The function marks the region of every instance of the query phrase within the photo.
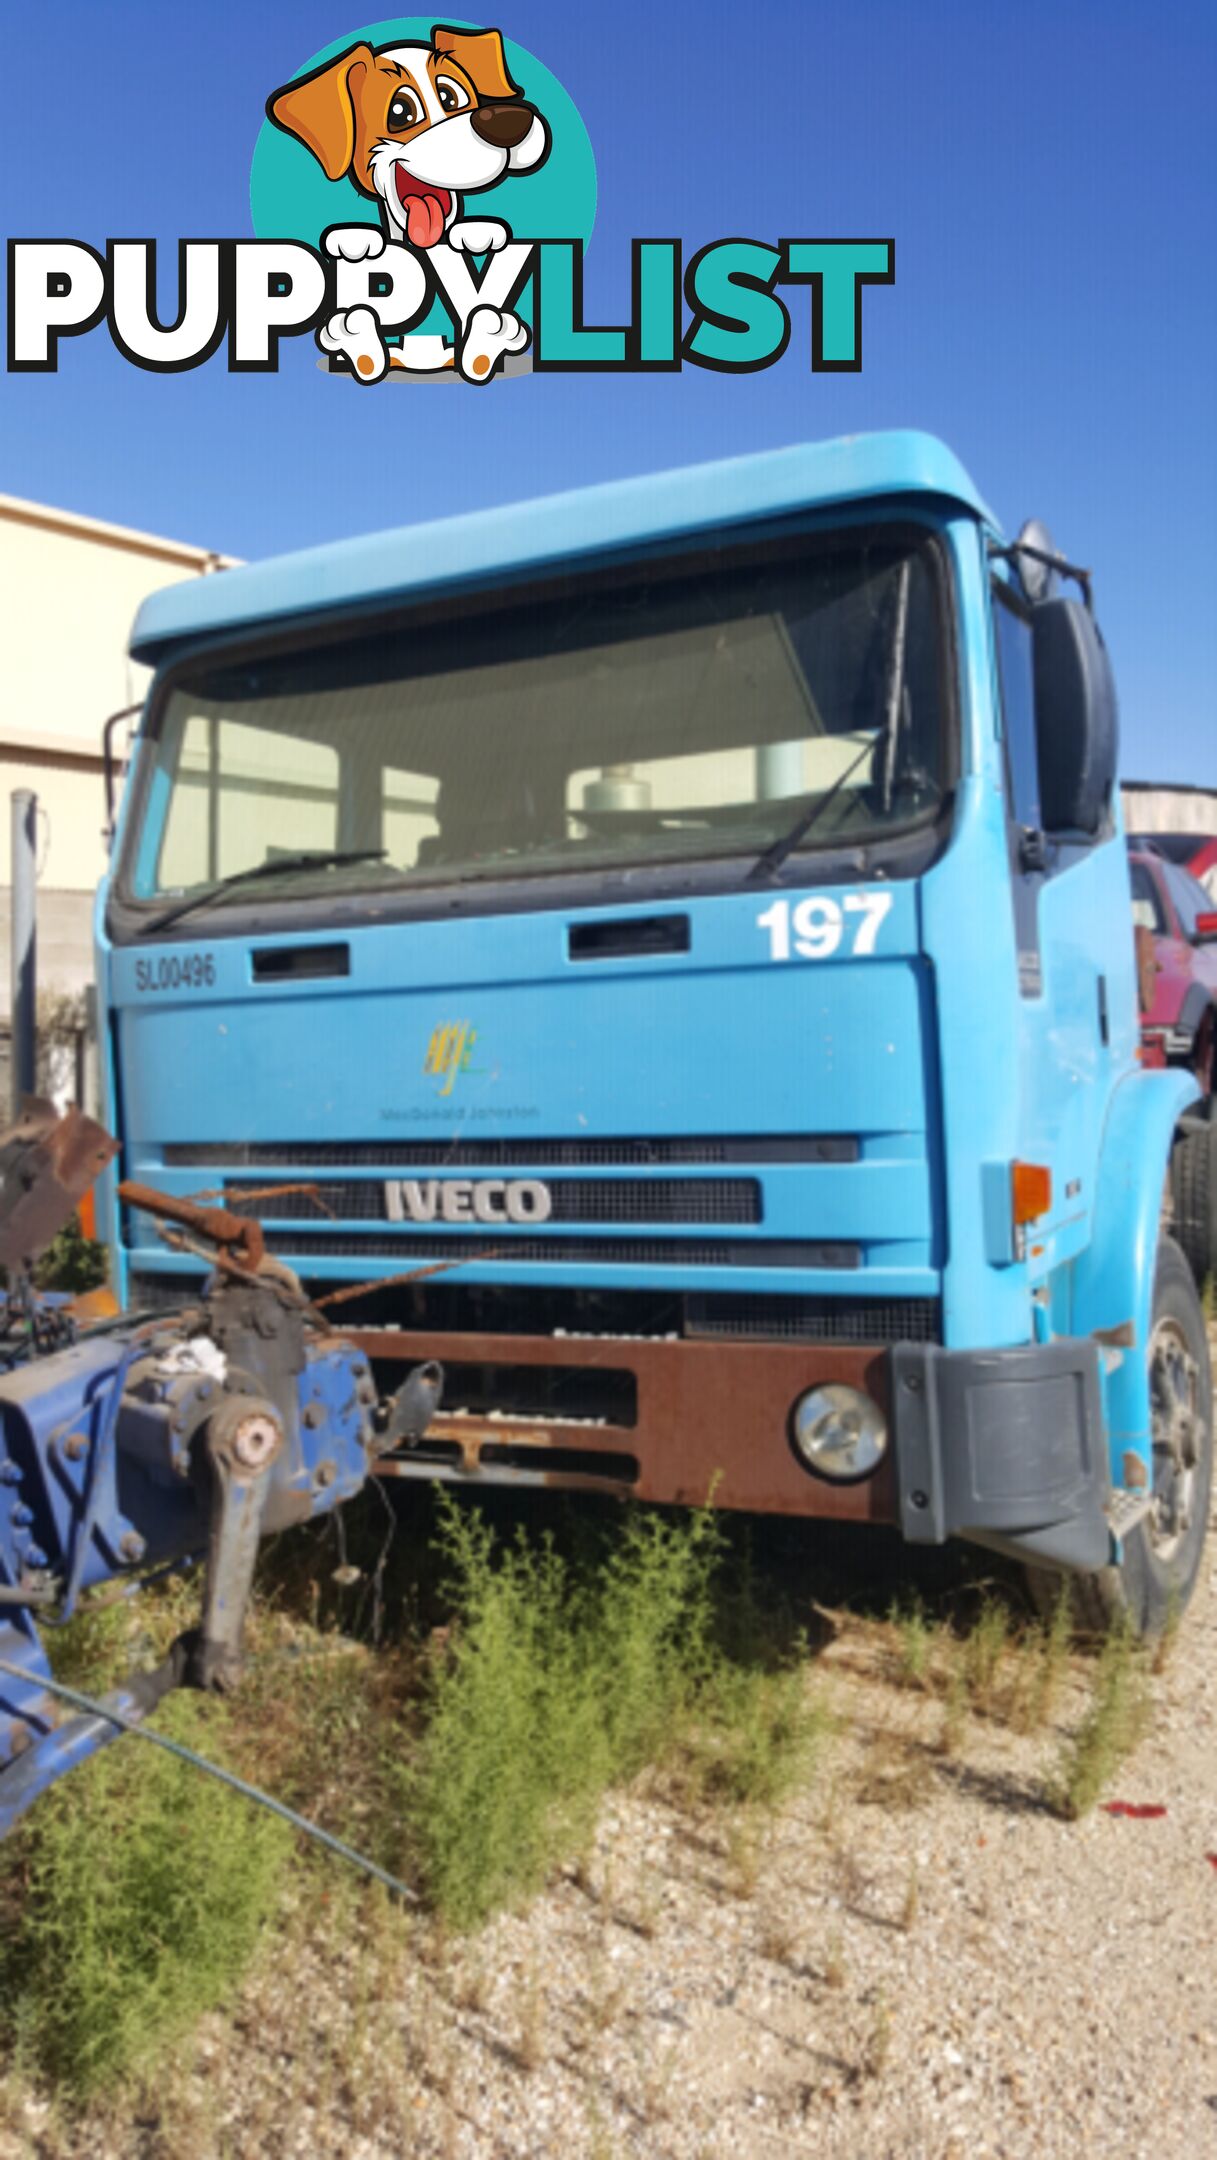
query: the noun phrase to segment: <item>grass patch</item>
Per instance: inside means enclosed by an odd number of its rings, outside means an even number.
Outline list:
[[[1073,1625],[1068,1585],[1063,1583],[1060,1596],[1047,1619],[1029,1626],[1015,1617],[1000,1585],[970,1594],[939,1617],[928,1612],[918,1596],[895,1601],[880,1631],[886,1678],[897,1687],[928,1697],[940,1704],[940,1719],[932,1750],[941,1757],[957,1757],[965,1745],[972,1718],[985,1719],[1025,1735],[1041,1730],[1051,1719],[1069,1670]],[[888,1733],[871,1767],[869,1798],[880,1798],[898,1771],[898,1742]]]
[[[984,1715],[992,1711],[999,1676],[1010,1647],[1010,1621],[1007,1609],[999,1599],[986,1595],[963,1645],[963,1666],[966,1689],[973,1709]]]
[[[1028,1630],[1023,1638],[1007,1709],[1008,1721],[1016,1731],[1026,1734],[1042,1730],[1054,1714],[1068,1670],[1073,1633],[1073,1615],[1069,1579],[1063,1579],[1049,1618]]]
[[[814,1729],[799,1663],[767,1664],[748,1640],[759,1632],[723,1588],[725,1538],[711,1510],[669,1519],[653,1512],[628,1517],[611,1543],[573,1568],[548,1536],[499,1544],[485,1518],[448,1502],[438,1507],[438,1532],[446,1557],[456,1618],[431,1666],[414,1746],[401,1774],[402,1803],[412,1850],[432,1901],[450,1925],[465,1929],[540,1887],[558,1860],[588,1850],[602,1793],[653,1765],[668,1766],[687,1797],[734,1806],[774,1806],[806,1765]]]
[[[969,1708],[966,1681],[961,1662],[957,1658],[951,1665],[947,1677],[943,1697],[942,1719],[937,1742],[938,1753],[951,1758],[961,1751],[968,1729]]]
[[[857,1805],[878,1807],[893,1812],[913,1810],[927,1803],[934,1785],[934,1768],[930,1748],[908,1729],[886,1724],[873,1731],[862,1760],[852,1779],[852,1797]]]
[[[921,1600],[915,1597],[906,1603],[894,1602],[889,1613],[889,1624],[893,1636],[894,1679],[902,1686],[924,1690],[929,1684],[936,1637],[939,1631],[928,1618]]]
[[[1178,1640],[1183,1611],[1177,1592],[1172,1591],[1168,1598],[1166,1617],[1161,1630],[1153,1641],[1151,1656],[1151,1670],[1156,1677],[1162,1675],[1173,1659]]]
[[[806,1645],[792,1630],[789,1599],[766,1578],[759,1594],[746,1538],[710,1509],[691,1514],[567,1512],[551,1536],[535,1526],[495,1531],[504,1510],[457,1503],[438,1493],[411,1517],[387,1565],[383,1501],[352,1512],[349,1549],[365,1570],[353,1591],[335,1583],[335,1540],[311,1528],[279,1542],[249,1615],[246,1683],[223,1701],[175,1695],[157,1711],[158,1727],[245,1775],[424,1889],[435,1919],[408,1935],[394,1912],[367,1970],[415,1960],[541,1887],[560,1861],[590,1855],[603,1792],[649,1772],[680,1805],[725,1810],[740,1859],[763,1852],[763,1822],[804,1776],[826,1718],[808,1699]],[[346,1946],[366,1933],[357,1883],[275,1821],[161,1752],[122,1739],[44,1797],[5,1847],[0,1875],[0,2050],[5,2070],[95,2111],[126,2104],[162,2076],[203,2015],[238,1998],[271,1917],[288,1929],[284,1954],[314,1920],[354,1988]],[[159,1583],[134,1601],[91,1601],[70,1629],[49,1638],[57,1675],[99,1692],[136,1666],[153,1665],[195,1613],[199,1578]],[[659,1876],[637,1898],[639,1932],[653,1933],[664,1915]],[[319,2077],[343,2085],[345,2040]],[[540,2051],[521,2029],[521,2054]]]
[[[1106,1635],[1095,1669],[1091,1700],[1080,1726],[1064,1748],[1058,1763],[1046,1782],[1046,1797],[1053,1810],[1067,1820],[1078,1820],[1093,1808],[1114,1773],[1142,1738],[1148,1721],[1149,1695],[1144,1659],[1127,1616],[1122,1614]]]
[[[794,1661],[774,1672],[722,1663],[707,1677],[698,1711],[682,1740],[683,1763],[676,1779],[688,1795],[717,1805],[774,1811],[788,1799],[806,1774],[829,1721],[823,1710],[808,1701],[804,1668]]]
[[[24,2056],[76,2096],[87,2097],[161,2060],[205,2012],[227,2000],[249,1966],[263,1928],[279,1900],[291,1839],[283,1825],[161,1751],[122,1741],[98,1755],[42,1801],[17,1840],[22,1891],[0,1951],[0,2009]],[[159,1721],[170,1736],[215,1753],[215,1734],[197,1701],[178,1697],[166,1705]]]

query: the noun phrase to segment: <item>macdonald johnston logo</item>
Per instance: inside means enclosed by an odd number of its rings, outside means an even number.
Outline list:
[[[440,1023],[430,1036],[423,1063],[423,1074],[437,1081],[437,1093],[445,1097],[451,1094],[459,1075],[473,1070],[472,1059],[478,1033],[467,1021]]]
[[[894,282],[892,238],[726,237],[691,247],[668,235],[630,241],[628,320],[599,324],[585,320],[583,266],[596,206],[595,158],[577,107],[542,62],[497,30],[402,16],[347,33],[271,92],[250,175],[253,238],[179,240],[175,275],[150,239],[10,239],[8,247],[8,369],[55,373],[62,341],[102,328],[131,364],[164,374],[199,367],[225,344],[231,372],[276,372],[282,339],[313,335],[322,368],[368,390],[392,380],[458,380],[475,387],[522,372],[677,372],[688,365],[730,374],[765,369],[795,344],[818,372],[861,369],[863,287]]]

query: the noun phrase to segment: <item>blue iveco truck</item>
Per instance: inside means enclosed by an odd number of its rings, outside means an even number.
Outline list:
[[[1213,1398],[1196,1283],[1161,1220],[1171,1153],[1212,1151],[1187,1074],[1140,1069],[1127,866],[1116,790],[1116,696],[1088,585],[1036,526],[1008,543],[955,457],[928,436],[897,432],[731,460],[334,545],[156,593],[140,610],[130,650],[155,669],[96,920],[108,1108],[125,1180],[244,1216],[386,1384],[443,1366],[443,1409],[378,1463],[385,1475],[560,1486],[801,1516],[896,1524],[910,1543],[960,1537],[1016,1555],[1042,1587],[1068,1569],[1095,1614],[1123,1606],[1152,1631],[1195,1582],[1211,1494]],[[186,1228],[167,1248],[154,1206],[109,1198],[115,1285],[131,1312],[165,1313],[196,1294],[206,1262]]]

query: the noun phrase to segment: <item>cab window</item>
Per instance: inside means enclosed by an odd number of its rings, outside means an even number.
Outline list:
[[[1037,831],[1042,824],[1035,716],[1034,681],[1030,622],[1000,584],[993,584],[995,637],[1005,739],[1008,796],[1012,818],[1020,827]]]
[[[1182,935],[1190,941],[1197,940],[1197,917],[1209,910],[1208,897],[1203,887],[1188,872],[1173,864],[1166,863],[1163,867],[1173,905]]]
[[[1154,935],[1163,936],[1167,934],[1166,918],[1154,878],[1144,864],[1133,861],[1130,865],[1130,879],[1132,895],[1132,916],[1135,927],[1149,929]]]

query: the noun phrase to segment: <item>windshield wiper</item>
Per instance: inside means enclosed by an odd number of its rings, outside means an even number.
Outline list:
[[[372,849],[319,851],[309,850],[269,857],[261,863],[216,880],[154,916],[145,926],[148,931],[156,932],[178,921],[197,909],[204,907],[221,895],[245,884],[291,873],[385,859],[386,848]]]
[[[868,740],[825,793],[818,795],[792,826],[760,855],[748,871],[745,882],[754,881],[774,874],[798,844],[814,827],[831,806],[858,767],[874,752],[874,742]]]
[[[910,577],[910,561],[906,558],[901,564],[895,599],[893,630],[884,700],[882,780],[883,808],[890,814],[901,716],[905,692],[907,632]],[[863,761],[875,751],[874,741],[867,741],[825,794],[815,799],[790,828],[766,849],[749,870],[747,882],[774,874],[798,844],[819,822]]]

